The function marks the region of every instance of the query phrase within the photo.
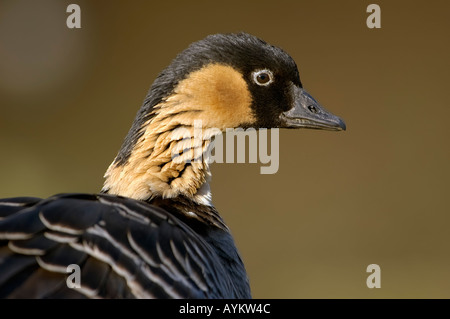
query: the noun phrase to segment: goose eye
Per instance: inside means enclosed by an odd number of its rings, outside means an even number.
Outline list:
[[[266,86],[273,82],[273,75],[271,71],[267,70],[261,70],[253,72],[253,81],[257,84],[261,86]]]

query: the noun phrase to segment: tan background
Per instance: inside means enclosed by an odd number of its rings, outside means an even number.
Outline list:
[[[116,154],[149,87],[157,74],[188,44],[211,33],[247,31],[283,48],[297,60],[304,85],[323,105],[346,120],[347,132],[280,131],[280,169],[276,175],[259,175],[259,164],[214,164],[212,186],[214,203],[231,228],[248,270],[254,298],[450,298],[450,167],[450,99],[449,95],[450,55],[450,3],[445,1],[166,1],[158,3],[149,1],[33,1],[1,0],[0,6],[0,197],[27,195],[46,197],[58,192],[97,192],[102,186],[102,175]],[[66,5],[77,2],[82,8],[82,30],[66,29]],[[374,2],[381,6],[382,29],[372,30],[366,27],[366,6]],[[366,266],[372,263],[381,265],[381,289],[366,288]]]

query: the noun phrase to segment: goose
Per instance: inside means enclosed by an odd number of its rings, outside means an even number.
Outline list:
[[[347,129],[344,121],[326,110],[303,88],[296,64],[291,56],[283,50],[247,33],[213,34],[188,46],[154,80],[117,155],[107,170],[103,187],[97,194],[79,193],[58,194],[44,199],[33,197],[6,198],[0,200],[0,298],[252,298],[247,272],[229,229],[212,202],[209,184],[211,176],[208,161],[200,156],[211,146],[215,136],[230,128],[303,128],[338,131]],[[200,121],[203,129],[214,129],[197,141],[193,139],[195,121]]]

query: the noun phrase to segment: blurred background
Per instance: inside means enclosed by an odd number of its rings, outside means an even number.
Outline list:
[[[280,166],[277,175],[259,175],[260,164],[213,164],[213,202],[230,227],[247,268],[254,298],[450,298],[450,144],[450,97],[449,93],[450,59],[450,1],[283,1],[151,1],[0,0],[0,197],[27,196],[45,197],[62,192],[99,192],[103,182],[103,174],[115,156],[154,78],[177,54],[191,43],[213,33],[246,31],[286,50],[297,62],[304,87],[326,108],[345,119],[347,132],[280,130]],[[381,30],[366,27],[367,7],[371,2],[381,6]],[[71,2],[81,6],[81,29],[68,29],[66,8]],[[381,266],[381,289],[368,289],[366,267],[373,263]]]

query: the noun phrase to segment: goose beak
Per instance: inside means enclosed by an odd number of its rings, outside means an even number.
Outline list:
[[[282,123],[282,127],[291,128],[303,128],[327,130],[337,131],[346,130],[346,124],[342,119],[328,111],[322,106],[304,89],[294,85],[293,84],[291,89],[293,97],[293,107],[288,111],[282,113],[280,117]]]

